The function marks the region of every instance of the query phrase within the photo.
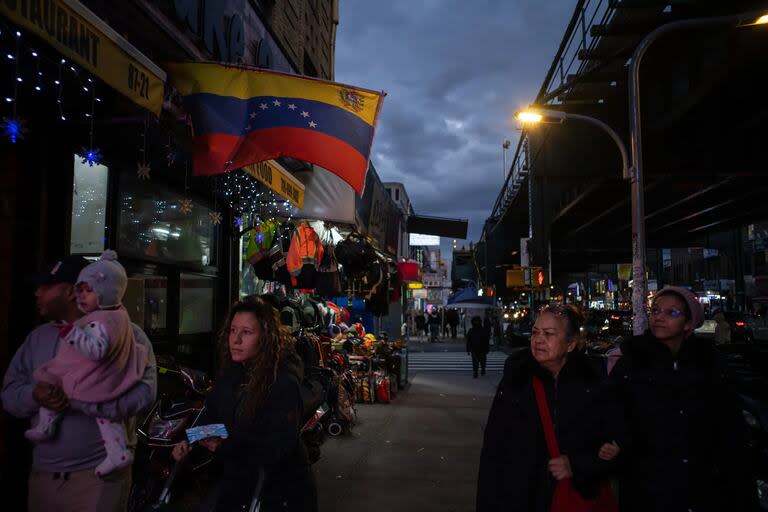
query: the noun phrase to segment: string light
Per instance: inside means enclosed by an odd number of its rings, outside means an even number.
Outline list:
[[[36,84],[34,88],[38,92],[42,92],[42,78],[43,74],[40,69],[40,59],[38,58],[38,54],[35,50],[31,50],[31,55],[35,58],[36,74]]]
[[[93,95],[95,79],[83,76],[76,64],[58,55],[54,57],[45,56],[45,52],[23,45],[26,41],[21,30],[11,30],[0,28],[0,39],[4,46],[0,52],[0,57],[5,56],[9,64],[14,63],[11,77],[13,89],[0,97],[0,104],[12,105],[6,116],[0,117],[0,137],[5,136],[14,143],[22,139],[26,132],[25,121],[17,116],[19,97],[24,95],[23,87],[29,83],[30,92],[39,98],[38,94],[43,92],[49,82],[56,95],[57,114],[60,121],[67,121],[70,116],[64,112],[63,92],[65,81],[71,79],[64,66],[73,73],[76,85],[84,94],[91,94],[92,112],[82,114],[87,119],[93,119],[93,102],[101,103],[102,99]],[[91,156],[100,154],[94,147],[89,148]],[[35,62],[25,62],[26,66],[22,67],[22,62],[26,58]],[[25,76],[26,68],[29,68],[29,76]],[[54,67],[58,67],[58,75],[55,71]],[[11,42],[15,45],[12,49]]]
[[[62,99],[63,91],[62,70],[62,66],[66,63],[65,59],[61,59],[58,69],[58,78],[54,82],[57,87],[57,101],[59,113],[59,116],[62,121],[67,121],[63,111]]]
[[[95,87],[91,87],[91,113],[85,115],[90,119],[89,134],[90,147],[84,152],[82,163],[86,163],[91,167],[95,164],[99,164],[101,160],[101,153],[99,149],[94,147],[94,134],[95,102]],[[87,88],[83,87],[86,91]]]
[[[24,81],[19,72],[19,57],[21,32],[16,30],[15,51],[14,55],[8,54],[8,58],[14,61],[15,73],[15,78],[13,82],[13,97],[6,97],[6,103],[12,103],[12,117],[8,118],[4,117],[1,126],[4,136],[10,139],[11,143],[15,144],[18,140],[23,139],[26,130],[24,126],[25,121],[17,117],[18,91],[18,85]]]

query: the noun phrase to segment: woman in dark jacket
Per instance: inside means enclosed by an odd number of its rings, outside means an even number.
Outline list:
[[[266,479],[262,494],[262,512],[281,511],[311,512],[317,510],[316,490],[305,448],[299,437],[303,407],[300,391],[302,368],[293,351],[291,339],[280,326],[278,315],[271,305],[261,299],[253,297],[233,305],[220,336],[220,354],[224,363],[223,370],[205,404],[205,410],[197,425],[223,423],[228,431],[228,438],[210,438],[199,443],[214,454],[220,470],[217,511],[245,510],[253,497],[259,466],[266,470]],[[190,446],[186,441],[174,447],[174,458],[181,460],[190,452]]]
[[[471,355],[474,378],[478,378],[478,368],[480,366],[481,374],[485,375],[487,355],[489,351],[489,333],[482,325],[482,319],[478,316],[474,316],[471,321],[472,326],[466,334],[466,345],[467,353]]]
[[[613,439],[620,435],[620,418],[616,406],[609,401],[602,385],[600,374],[576,348],[581,318],[577,310],[569,306],[553,306],[542,309],[534,325],[530,348],[509,357],[488,418],[481,456],[477,498],[477,512],[549,512],[556,481],[572,477],[575,489],[586,498],[596,498],[601,480],[606,477],[619,450]],[[533,376],[539,377],[543,383],[561,453],[560,458],[549,458],[532,384]]]
[[[650,311],[650,332],[630,339],[622,345],[623,355],[609,375],[625,408],[630,439],[623,454],[623,467],[620,490],[621,510],[628,512],[682,512],[692,510],[698,512],[757,511],[757,492],[747,453],[746,430],[736,396],[723,382],[721,361],[713,343],[692,337],[693,332],[703,321],[703,309],[696,297],[686,288],[668,287],[657,293]]]

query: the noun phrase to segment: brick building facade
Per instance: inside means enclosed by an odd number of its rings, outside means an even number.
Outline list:
[[[256,3],[260,8],[266,22],[288,57],[304,75],[333,80],[334,76],[334,57],[337,26],[339,22],[339,0],[263,0]]]

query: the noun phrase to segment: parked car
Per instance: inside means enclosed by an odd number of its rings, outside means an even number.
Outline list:
[[[626,310],[610,310],[608,313],[608,334],[615,336],[631,336],[633,332],[632,311]]]
[[[750,343],[754,341],[754,335],[749,316],[744,314],[744,313],[732,311],[733,312],[722,312],[730,325],[731,331],[731,342],[745,342]]]
[[[594,309],[587,312],[584,324],[581,330],[587,341],[593,341],[605,337],[609,329],[608,320],[609,312],[604,310],[594,310]]]

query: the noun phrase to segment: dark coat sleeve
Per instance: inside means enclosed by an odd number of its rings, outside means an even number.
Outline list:
[[[221,386],[217,384],[211,390],[205,400],[203,410],[195,422],[195,426],[199,426],[217,423],[227,423],[226,418],[223,418],[219,410],[220,396],[222,392]]]
[[[728,505],[731,510],[738,510],[748,512],[760,510],[755,483],[756,479],[752,459],[748,446],[749,436],[740,406],[740,401],[736,393],[728,383],[721,376],[719,384],[716,388],[713,404],[716,412],[714,416],[716,422],[718,446],[714,447],[716,451],[716,459],[719,466],[724,490],[723,495],[728,497]],[[722,376],[724,372],[724,364],[723,360],[718,360],[718,374]]]
[[[534,470],[528,463],[530,459],[521,447],[526,444],[530,446],[530,440],[514,441],[525,437],[525,432],[521,432],[519,423],[521,402],[518,397],[512,397],[507,383],[510,375],[510,359],[505,366],[505,373],[499,386],[488,417],[481,454],[476,503],[476,512],[528,512],[534,506],[530,501],[530,489],[534,485],[532,481]]]
[[[293,452],[296,448],[299,433],[302,404],[299,386],[296,380],[285,373],[281,373],[274,384],[265,403],[254,419],[247,422],[241,421],[232,428],[229,438],[222,442],[218,455],[223,459],[242,460],[246,455],[250,462],[267,466],[275,465]]]
[[[568,455],[572,468],[574,485],[587,496],[596,491],[599,482],[614,475],[617,471],[625,450],[627,437],[624,417],[619,397],[611,381],[606,380],[598,385],[594,391],[597,395],[589,418],[590,424],[587,430],[590,436],[590,440],[586,439],[583,445]],[[621,450],[618,456],[613,461],[604,461],[598,457],[599,448],[604,444],[615,440]]]

